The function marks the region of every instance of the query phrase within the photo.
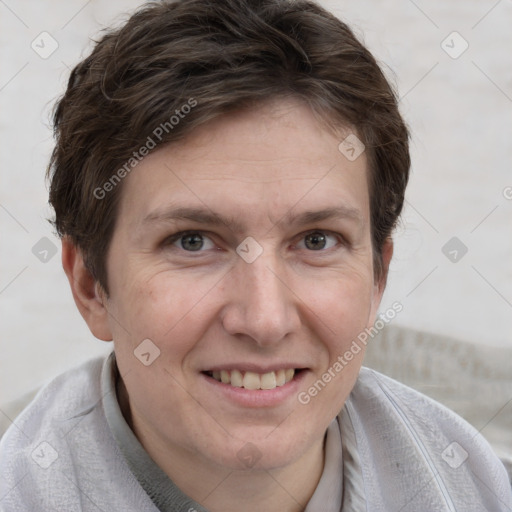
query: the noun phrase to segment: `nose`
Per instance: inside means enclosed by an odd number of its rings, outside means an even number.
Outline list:
[[[252,263],[247,263],[240,258],[230,275],[230,282],[226,285],[228,300],[221,314],[222,323],[225,330],[231,335],[241,337],[248,337],[262,347],[274,345],[284,340],[286,336],[296,332],[300,325],[300,317],[298,307],[299,299],[286,279],[287,275],[283,264],[279,264],[278,258],[269,257],[264,254]]]

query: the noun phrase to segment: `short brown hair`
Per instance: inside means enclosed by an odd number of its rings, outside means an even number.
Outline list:
[[[68,236],[83,254],[88,269],[108,294],[106,256],[113,233],[122,185],[120,180],[136,162],[130,161],[151,138],[159,144],[180,140],[198,126],[217,117],[242,108],[250,108],[271,98],[293,97],[304,101],[329,124],[351,126],[365,145],[368,158],[372,240],[375,274],[382,273],[382,245],[390,235],[401,212],[410,164],[407,129],[399,113],[396,96],[371,53],[359,42],[347,25],[312,1],[304,0],[182,0],[152,3],[140,9],[122,27],[107,33],[97,42],[91,54],[73,69],[65,93],[56,105],[54,116],[56,143],[48,168],[48,175],[51,179],[49,200],[55,211],[55,226],[59,236]],[[161,126],[161,138],[150,137]],[[172,122],[178,115],[184,121]]]

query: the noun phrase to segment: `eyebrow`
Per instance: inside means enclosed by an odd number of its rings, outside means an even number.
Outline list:
[[[164,223],[182,220],[187,220],[206,225],[213,226],[219,226],[224,225],[236,232],[243,230],[243,226],[238,220],[233,217],[224,217],[211,211],[207,208],[181,207],[177,207],[160,210],[157,210],[148,214],[142,221],[141,226],[144,227],[152,223]]]
[[[351,207],[340,205],[341,206],[327,208],[316,211],[306,211],[294,217],[291,215],[286,215],[282,222],[294,224],[308,224],[321,221],[335,219],[347,219],[356,221],[360,224],[363,224],[364,220],[363,216],[358,209]]]
[[[200,224],[212,226],[226,226],[235,233],[244,233],[244,226],[238,218],[232,216],[226,217],[216,213],[206,208],[184,207],[177,207],[153,211],[145,216],[141,223],[141,228],[146,228],[148,224],[159,223],[164,223],[182,220],[188,220]],[[295,216],[291,210],[273,225],[290,225],[292,226],[310,224],[327,220],[346,219],[353,221],[360,225],[364,224],[364,217],[358,209],[348,206],[340,205],[319,210],[309,211],[305,211]]]

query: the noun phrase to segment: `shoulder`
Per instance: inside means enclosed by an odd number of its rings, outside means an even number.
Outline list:
[[[381,495],[382,500],[388,493],[403,494],[405,486],[417,502],[416,507],[439,502],[439,510],[471,506],[463,510],[484,510],[470,507],[487,507],[497,511],[500,503],[512,507],[512,498],[510,485],[504,468],[483,436],[463,419],[447,408],[424,395],[386,376],[368,368],[362,368],[358,379],[341,415],[348,419],[356,437],[363,475],[368,486],[373,488],[374,496]]]
[[[0,465],[4,478],[2,482],[2,495],[10,492],[21,482],[28,483],[34,489],[46,483],[52,472],[49,468],[59,459],[62,463],[69,459],[68,433],[72,431],[77,422],[95,408],[100,400],[100,377],[103,359],[94,359],[62,374],[41,389],[32,401],[12,423],[2,438],[0,445]]]
[[[130,471],[121,454],[107,424],[103,407],[103,393],[107,392],[102,387],[102,373],[111,371],[111,358],[99,358],[87,362],[59,376],[42,389],[6,432],[0,444],[0,464],[2,475],[0,482],[0,509],[4,512],[23,512],[58,510],[76,511],[117,510],[144,512],[155,512],[156,508]]]
[[[101,370],[104,362],[104,358],[98,358],[89,361],[58,376],[40,390],[31,402],[15,420],[2,438],[2,448],[14,444],[24,444],[41,432],[53,428],[57,425],[78,415],[98,402],[100,395],[100,380]]]
[[[70,511],[111,510],[119,505],[119,510],[155,511],[154,506],[135,479],[124,461],[110,432],[103,410],[101,377],[103,369],[108,370],[109,358],[99,358],[87,362],[59,376],[42,389],[27,408],[16,419],[2,438],[0,445],[0,510],[7,512],[22,512],[64,509]]]
[[[362,367],[351,395],[354,404],[371,402],[378,409],[393,415],[397,414],[401,416],[405,414],[413,421],[422,421],[428,418],[431,425],[438,424],[444,424],[443,420],[448,420],[448,424],[452,422],[473,429],[466,422],[451,410],[420,392],[396,380],[369,368]]]

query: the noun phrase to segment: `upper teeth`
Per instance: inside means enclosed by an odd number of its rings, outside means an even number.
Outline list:
[[[211,373],[213,378],[220,382],[236,387],[244,387],[245,389],[256,390],[260,389],[267,390],[282,386],[293,379],[296,370],[292,369],[282,369],[277,371],[273,371],[263,374],[259,374],[251,371],[243,372],[236,370],[229,370],[214,371]]]

